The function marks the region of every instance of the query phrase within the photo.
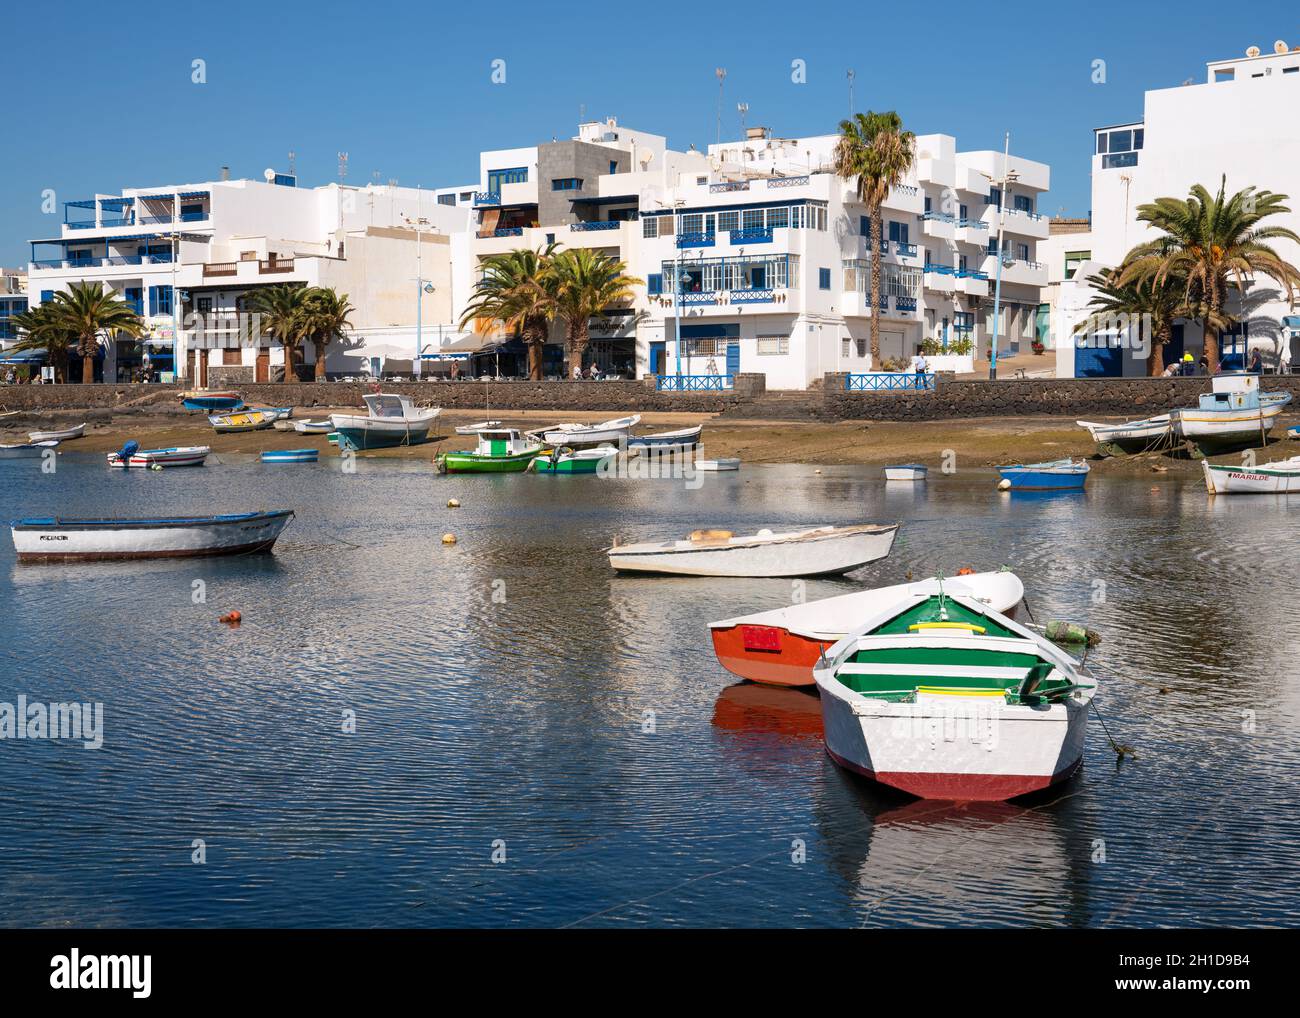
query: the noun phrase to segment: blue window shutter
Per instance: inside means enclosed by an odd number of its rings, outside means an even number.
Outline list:
[[[52,301],[54,297],[54,290],[41,290],[41,303],[43,304]]]
[[[661,273],[659,274],[649,274],[647,278],[647,293],[653,295],[662,294],[663,290],[663,277]]]
[[[823,290],[827,290],[831,289],[830,268],[819,268],[819,288]]]
[[[864,215],[860,217],[860,234],[865,237],[870,236],[870,218]]]

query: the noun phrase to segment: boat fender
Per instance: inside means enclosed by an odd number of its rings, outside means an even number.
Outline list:
[[[442,535],[441,542],[445,545],[451,545],[457,542],[456,536],[452,533],[449,532]]]
[[[997,486],[999,491],[1006,491],[1010,490],[1012,486],[1010,480],[1003,478],[1005,479],[1000,480]]]
[[[1059,620],[1048,621],[1044,631],[1048,639],[1056,643],[1069,644],[1085,644],[1089,646],[1095,646],[1101,642],[1100,634],[1080,624]]]
[[[459,508],[461,504],[458,499],[453,498],[448,500],[447,505],[448,508]]]
[[[219,617],[219,622],[234,628],[239,626],[242,620],[242,614],[237,610],[233,610]]]

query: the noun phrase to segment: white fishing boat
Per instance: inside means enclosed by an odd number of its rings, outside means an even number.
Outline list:
[[[586,445],[611,444],[617,446],[620,442],[627,440],[633,427],[640,422],[640,415],[629,416],[589,425],[577,424],[564,424],[538,430],[531,434],[539,434],[543,442],[549,445],[572,447]]]
[[[59,442],[67,441],[83,437],[86,424],[82,423],[74,427],[60,430],[44,431],[37,431],[29,433],[29,441],[34,444],[49,441]]]
[[[661,433],[629,436],[626,447],[630,449],[662,450],[693,449],[699,442],[702,431],[702,424],[697,426]]]
[[[1174,436],[1205,448],[1220,445],[1237,445],[1263,439],[1292,398],[1288,392],[1259,392],[1259,375],[1238,373],[1213,376],[1212,392],[1200,395],[1198,408],[1172,410],[1170,416]]]
[[[39,457],[48,450],[54,450],[59,445],[59,441],[49,440],[44,441],[18,444],[0,444],[0,458],[34,458]]]
[[[19,562],[50,562],[228,555],[269,551],[293,515],[291,509],[217,516],[127,519],[36,518],[17,520],[10,527]]]
[[[441,408],[422,409],[415,407],[410,397],[396,394],[373,393],[363,396],[368,411],[367,415],[333,414],[329,417],[334,429],[339,435],[340,448],[367,449],[424,443],[433,422],[441,412]]]
[[[208,421],[217,433],[238,433],[264,429],[270,427],[279,417],[278,411],[246,410],[235,412],[208,415]]]
[[[1073,658],[1044,638],[943,581],[934,580],[869,616],[832,647],[813,672],[821,699],[825,745],[832,758],[842,767],[920,798],[978,801],[1004,800],[1033,792],[1070,777],[1082,762],[1087,711],[1096,687]]]
[[[461,435],[475,435],[482,431],[489,431],[501,429],[502,421],[483,421],[471,424],[459,426],[455,428],[455,433]]]
[[[696,470],[710,472],[722,472],[739,470],[741,463],[740,458],[717,458],[715,459],[696,459],[693,464]]]
[[[930,589],[935,580],[928,579],[911,583],[870,589],[712,622],[709,627],[716,657],[725,668],[747,680],[774,685],[810,686],[814,683],[812,669],[824,652],[862,622],[900,600]],[[1012,571],[968,573],[944,580],[945,590],[966,595],[1002,614],[1014,617],[1025,594],[1022,582]]]
[[[155,449],[139,449],[135,442],[130,442],[121,450],[107,454],[108,466],[115,468],[136,468],[194,466],[202,466],[210,451],[210,447],[204,446],[159,448]]]
[[[844,527],[827,526],[782,532],[765,529],[755,534],[738,537],[728,530],[696,530],[685,540],[616,545],[606,550],[612,567],[617,571],[724,577],[798,577],[842,574],[889,555],[899,525],[862,524]]]
[[[293,422],[293,428],[296,432],[306,434],[327,434],[333,431],[333,425],[329,418],[319,420],[301,419]]]
[[[1251,467],[1227,464],[1213,464],[1206,460],[1201,461],[1208,490],[1211,494],[1275,493],[1300,492],[1300,455],[1285,460],[1266,463]]]
[[[1161,445],[1170,438],[1172,431],[1170,414],[1162,414],[1145,419],[1113,424],[1084,421],[1076,421],[1077,426],[1084,428],[1099,446],[1113,446],[1123,451],[1140,451]]]
[[[884,476],[887,481],[911,482],[919,482],[926,481],[928,476],[928,469],[924,464],[904,464],[888,465],[884,467]]]

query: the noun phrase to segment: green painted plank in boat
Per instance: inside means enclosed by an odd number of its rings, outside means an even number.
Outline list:
[[[910,632],[909,627],[914,624],[940,621],[968,623],[984,627],[987,635],[1022,638],[1018,633],[948,598],[942,600],[936,595],[917,605],[913,606],[875,629],[871,633],[881,635],[904,634]]]
[[[914,647],[867,648],[857,651],[850,660],[855,664],[906,664],[929,665],[956,664],[983,667],[1008,667],[1029,668],[1041,661],[1037,654],[981,649],[977,640],[971,640],[971,647]],[[942,630],[933,632],[937,635],[942,634]]]

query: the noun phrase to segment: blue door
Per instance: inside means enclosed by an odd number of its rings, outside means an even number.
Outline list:
[[[1075,347],[1075,377],[1122,377],[1122,351],[1118,346],[1096,347]]]
[[[740,370],[740,348],[739,343],[735,341],[728,342],[726,353],[726,374],[733,376],[737,375]]]
[[[649,354],[649,371],[651,375],[659,375],[664,374],[664,364],[666,349],[666,342],[651,342]]]

